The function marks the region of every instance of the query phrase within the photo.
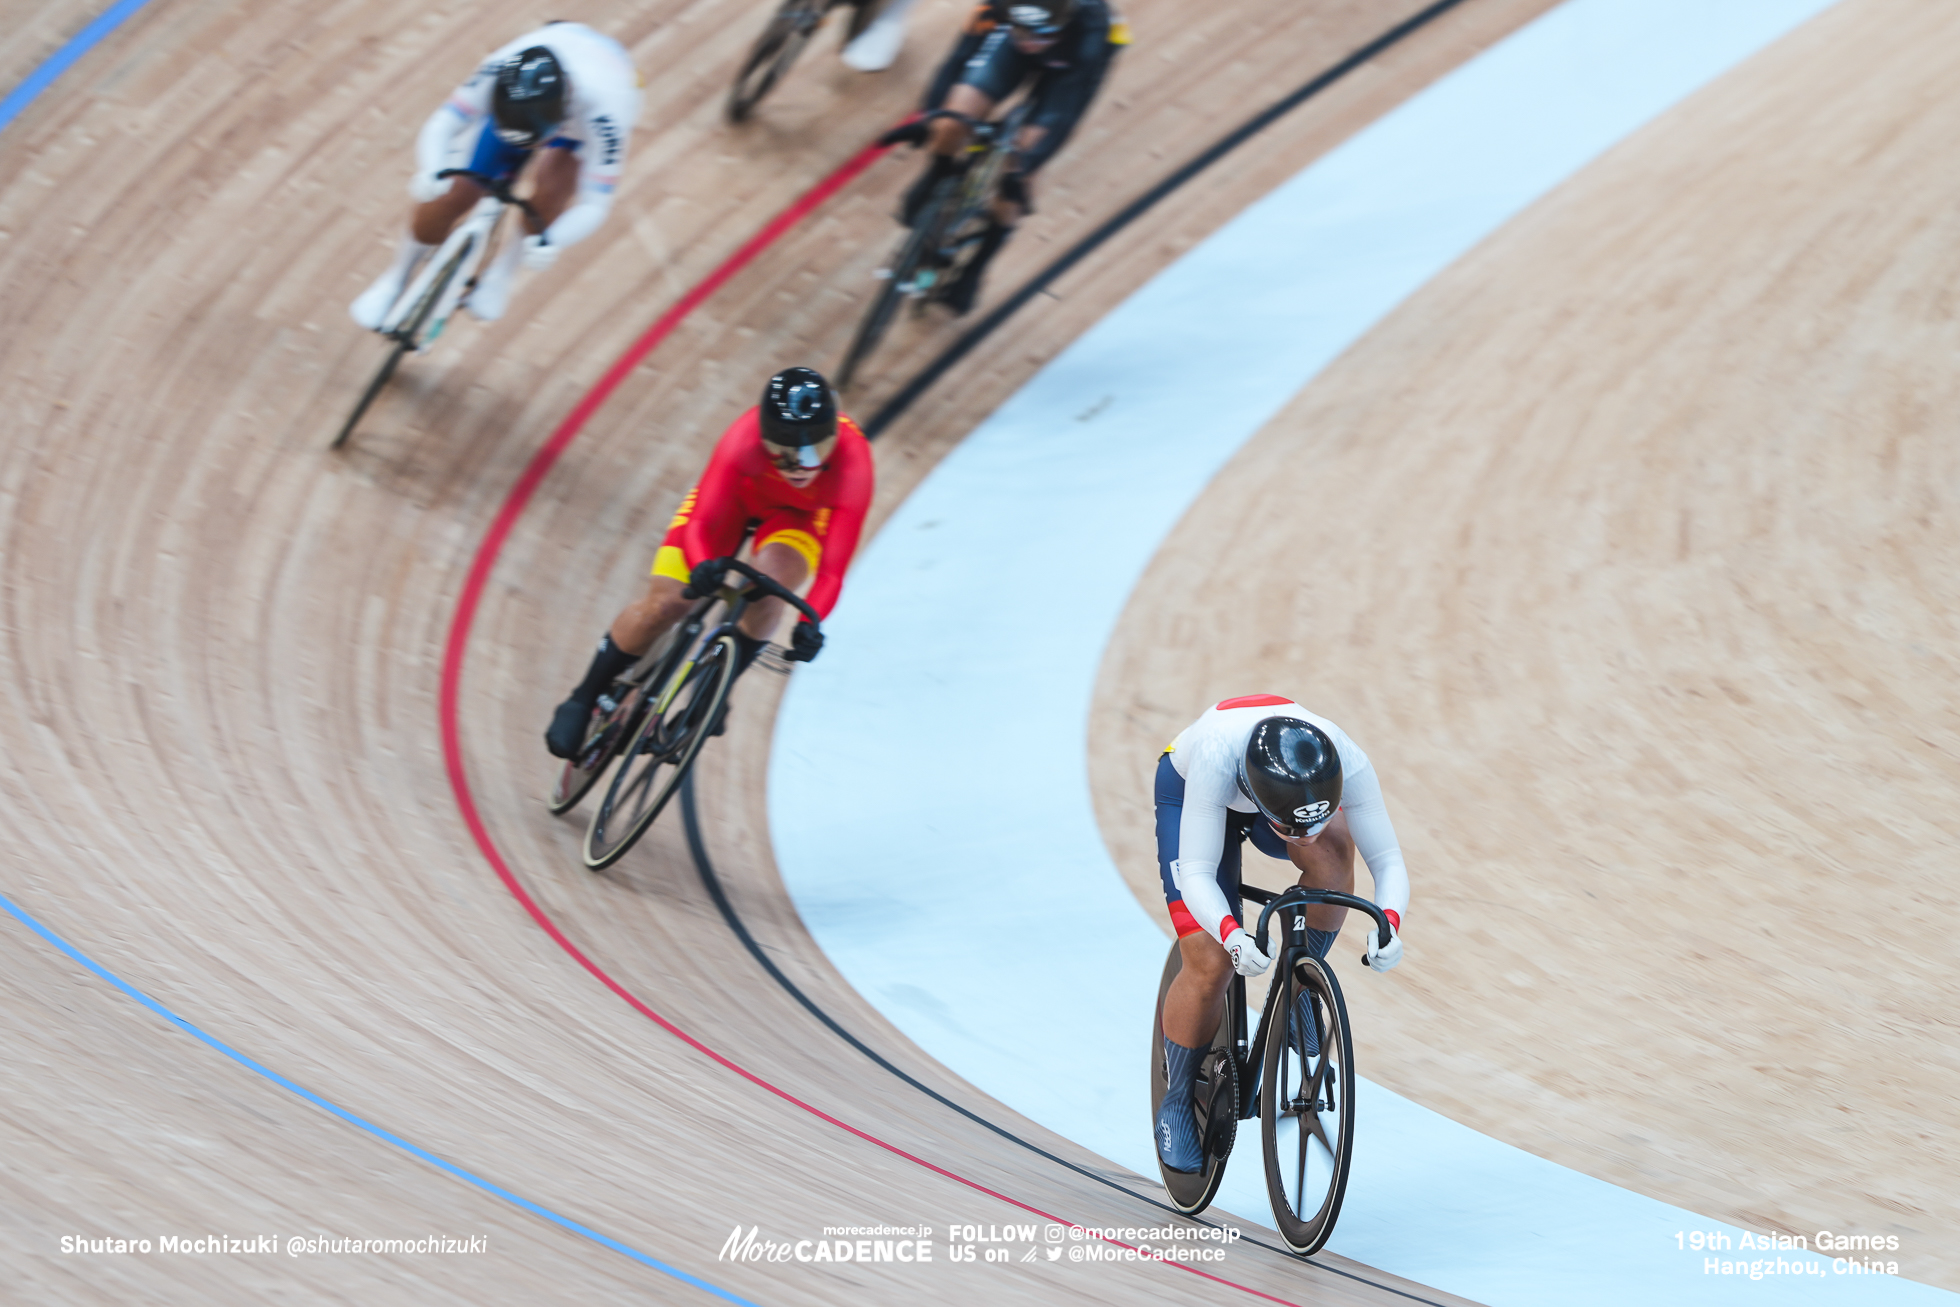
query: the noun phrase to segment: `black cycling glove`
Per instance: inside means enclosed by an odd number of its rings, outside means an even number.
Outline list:
[[[729,569],[729,559],[707,559],[693,568],[682,595],[689,599],[700,599],[708,596],[721,588]]]
[[[824,637],[818,628],[807,620],[799,620],[793,629],[791,639],[791,649],[785,654],[786,661],[799,662],[809,662],[814,660],[824,643]]]

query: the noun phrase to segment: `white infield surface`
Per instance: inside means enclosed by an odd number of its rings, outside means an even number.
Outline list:
[[[1147,1089],[1147,1029],[1167,941],[1116,872],[1097,828],[1089,791],[1085,733],[1100,657],[1132,589],[1173,525],[1232,454],[1325,366],[1400,302],[1511,217],[1654,116],[1828,6],[1829,0],[1571,0],[1454,72],[1302,172],[1154,279],[1050,364],[967,438],[897,511],[854,568],[823,658],[797,672],[778,719],[770,773],[771,828],[782,876],[803,919],[840,972],[926,1052],[1004,1104],[1146,1177],[1156,1177]],[[1493,1305],[1728,1303],[1745,1293],[1782,1303],[1953,1302],[1957,1295],[1891,1277],[1838,1274],[1826,1258],[1781,1253],[1816,1268],[1755,1283],[1704,1271],[1704,1254],[1678,1247],[1677,1230],[1744,1232],[1544,1161],[1363,1081],[1354,1171],[1331,1250],[1401,1276]],[[1254,1131],[1243,1133],[1217,1206],[1262,1226],[1271,1221]],[[1346,965],[1350,984],[1379,983]]]

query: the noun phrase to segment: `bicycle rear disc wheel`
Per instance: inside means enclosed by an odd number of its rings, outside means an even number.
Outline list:
[[[1343,1201],[1351,1163],[1355,1109],[1351,1035],[1341,991],[1331,969],[1309,955],[1289,953],[1295,959],[1282,982],[1276,982],[1265,1033],[1260,1102],[1261,1131],[1267,1185],[1278,1230],[1291,1252],[1308,1257],[1324,1246],[1334,1228]],[[1304,1006],[1312,1022],[1314,1054],[1306,1054],[1289,1018]]]
[[[1185,1173],[1165,1166],[1159,1153],[1160,1174],[1173,1206],[1184,1216],[1199,1213],[1212,1203],[1224,1177],[1226,1163],[1235,1140],[1241,1091],[1237,1062],[1231,1046],[1233,1021],[1229,1001],[1192,1090],[1200,1140],[1205,1144],[1205,1162],[1197,1173]],[[1173,942],[1161,979],[1153,1023],[1151,1054],[1151,1110],[1153,1124],[1167,1089],[1167,1072],[1162,1023],[1163,1003],[1173,980],[1181,970],[1181,949]]]
[[[726,117],[733,123],[741,123],[771,90],[799,56],[820,18],[807,4],[791,0],[771,20],[750,50],[731,87],[725,106]]]
[[[835,375],[835,386],[841,392],[850,386],[858,368],[882,340],[897,312],[901,298],[910,292],[913,280],[919,275],[927,251],[936,241],[954,178],[942,182],[898,247],[897,254],[886,270],[882,285],[860,324],[849,349]]]
[[[725,634],[704,647],[697,659],[675,671],[660,694],[665,704],[650,704],[615,770],[608,791],[590,822],[582,855],[587,868],[599,871],[617,862],[645,832],[673,796],[717,722],[728,695],[737,651],[733,639]]]
[[[397,341],[329,447],[332,451],[340,449],[350,437],[358,423],[389,380],[408,350],[407,343]]]

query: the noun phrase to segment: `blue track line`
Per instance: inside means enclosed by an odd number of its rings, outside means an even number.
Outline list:
[[[336,1117],[367,1132],[410,1155],[511,1204],[655,1270],[733,1304],[756,1307],[752,1302],[633,1248],[484,1179],[340,1107],[270,1069],[186,1021],[88,957],[1,893],[0,906],[61,952],[132,999],[200,1041],[261,1076]]]
[[[340,1107],[270,1069],[181,1018],[88,957],[1,893],[0,906],[61,952],[132,999],[200,1041],[261,1076],[336,1117],[441,1170],[519,1208],[666,1275],[734,1304],[757,1307],[750,1301],[670,1265],[484,1179]],[[150,0],[122,0],[92,22],[0,101],[0,131],[4,131],[23,110],[60,75]]]
[[[0,101],[0,131],[4,131],[25,108],[66,70],[131,16],[147,4],[150,0],[121,0],[91,22]]]

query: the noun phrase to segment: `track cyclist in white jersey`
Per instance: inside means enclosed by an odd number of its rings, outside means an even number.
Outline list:
[[[1301,886],[1353,893],[1357,847],[1375,881],[1375,900],[1394,925],[1390,944],[1382,949],[1372,928],[1367,933],[1366,965],[1380,975],[1402,958],[1401,920],[1409,901],[1409,879],[1376,774],[1366,755],[1338,726],[1277,695],[1256,695],[1222,701],[1184,730],[1160,758],[1155,785],[1156,830],[1162,882],[1181,952],[1181,969],[1166,993],[1162,1014],[1168,1081],[1155,1129],[1163,1164],[1180,1172],[1197,1172],[1204,1162],[1191,1099],[1195,1076],[1218,1027],[1232,973],[1256,977],[1272,964],[1239,920],[1242,844],[1248,839],[1263,853],[1292,862]],[[1305,910],[1309,948],[1324,959],[1341,928],[1347,909],[1318,904]],[[1310,1017],[1294,1026],[1312,1033]]]
[[[425,123],[416,140],[417,170],[408,190],[417,203],[393,265],[349,306],[356,324],[377,330],[417,266],[488,192],[469,178],[437,179],[444,169],[467,169],[508,183],[534,158],[531,201],[538,220],[526,216],[527,235],[504,242],[465,304],[480,321],[497,320],[508,304],[518,258],[535,271],[548,267],[562,250],[596,231],[609,211],[640,104],[639,80],[627,51],[617,41],[577,22],[554,22],[515,39],[491,54]]]

